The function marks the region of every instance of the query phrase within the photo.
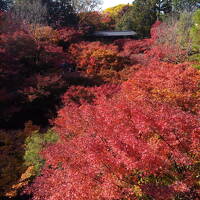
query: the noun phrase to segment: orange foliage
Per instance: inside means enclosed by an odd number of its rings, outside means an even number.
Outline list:
[[[129,64],[129,59],[126,57],[122,57],[118,55],[118,53],[117,46],[103,44],[99,42],[81,42],[83,43],[76,44],[72,44],[70,48],[69,47],[69,52],[73,62],[77,65],[80,70],[85,72],[87,75],[92,76],[99,76],[104,77],[109,79],[109,76],[111,76],[122,70],[123,68]]]

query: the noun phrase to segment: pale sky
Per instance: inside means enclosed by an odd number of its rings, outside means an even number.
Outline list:
[[[102,10],[103,8],[103,10],[107,8],[115,6],[119,4],[126,4],[130,3],[130,4],[134,1],[132,0],[103,0]]]

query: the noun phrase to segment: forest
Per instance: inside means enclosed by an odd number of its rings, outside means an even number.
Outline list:
[[[0,0],[0,200],[196,200],[200,199],[200,0],[134,0],[132,4],[120,4],[105,10],[101,10],[102,0]],[[137,37],[120,37],[116,38],[94,37],[95,31],[136,31]]]

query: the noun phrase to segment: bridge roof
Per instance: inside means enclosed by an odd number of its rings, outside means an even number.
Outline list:
[[[114,36],[134,36],[138,34],[134,31],[96,31],[98,32],[94,32],[93,35],[96,36],[113,37]]]

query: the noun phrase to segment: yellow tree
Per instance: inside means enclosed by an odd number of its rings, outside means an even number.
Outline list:
[[[129,4],[119,4],[119,5],[105,9],[103,12],[103,14],[110,17],[114,22],[116,24],[119,20],[129,9],[129,8],[133,6],[131,3],[131,5]]]
[[[122,11],[123,14],[123,12],[125,13],[128,9],[128,8],[132,6],[133,5],[125,4],[119,4],[119,5],[105,9],[103,12],[104,14],[108,15],[112,18],[114,19],[118,18]]]

